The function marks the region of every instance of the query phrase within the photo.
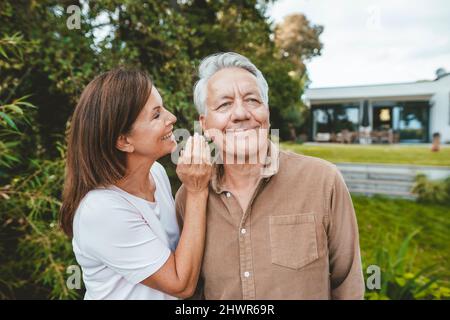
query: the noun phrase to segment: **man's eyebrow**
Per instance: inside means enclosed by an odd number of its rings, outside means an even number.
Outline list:
[[[220,96],[219,95],[218,100],[227,99],[233,99],[234,97],[230,95],[225,94]]]
[[[257,91],[259,90],[255,90],[255,91],[252,89],[244,93],[244,97],[250,95],[255,95],[259,96],[261,94]]]

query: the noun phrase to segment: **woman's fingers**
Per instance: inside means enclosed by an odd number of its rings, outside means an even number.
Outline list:
[[[204,162],[209,165],[211,165],[211,153],[209,145],[207,141],[205,139],[204,144],[205,147],[204,152]]]
[[[201,137],[201,142],[202,148],[201,152],[202,164],[210,164],[210,151],[209,146],[206,140],[202,135]]]
[[[193,164],[201,164],[201,148],[200,137],[197,132],[194,133],[193,142]]]
[[[204,137],[195,132],[194,136],[189,138],[186,143],[183,153],[180,153],[180,157],[179,166],[177,166],[177,173],[180,179],[187,189],[195,192],[205,190],[208,186],[212,170],[210,149]]]
[[[185,146],[184,152],[183,163],[186,164],[191,164],[192,162],[192,156],[193,138],[191,137],[189,137]]]
[[[211,155],[209,146],[205,138],[197,133],[195,132],[193,136],[189,137],[184,148],[180,153],[180,158],[178,163],[187,164],[206,164],[211,165]]]

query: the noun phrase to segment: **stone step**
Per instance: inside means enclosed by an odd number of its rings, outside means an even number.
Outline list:
[[[341,172],[348,187],[350,192],[371,195],[379,194],[391,197],[397,197],[411,199],[416,199],[415,195],[411,194],[411,190],[414,185],[417,174],[425,174],[431,180],[438,180],[450,176],[450,167],[421,166],[407,165],[394,165],[374,164],[352,163],[335,163]]]
[[[362,179],[344,179],[349,189],[367,189],[374,190],[391,191],[410,192],[414,184],[410,182],[406,181],[381,180]]]
[[[415,174],[411,174],[393,173],[387,173],[369,172],[369,177],[370,179],[383,180],[388,180],[403,181],[407,182],[414,183],[416,176]]]
[[[366,163],[336,163],[336,165],[343,173],[360,174],[367,174],[379,179],[392,179],[389,177],[394,176],[398,178],[398,180],[413,181],[418,174],[424,174],[431,180],[440,180],[444,179],[450,175],[450,167],[446,166],[427,166],[405,165]]]
[[[416,177],[414,174],[394,173],[370,172],[372,171],[360,171],[342,170],[341,168],[341,172],[345,179],[365,179],[389,181],[401,181],[413,183]]]

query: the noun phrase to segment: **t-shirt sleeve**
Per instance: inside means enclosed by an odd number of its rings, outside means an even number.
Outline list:
[[[169,257],[171,252],[164,242],[157,237],[137,209],[125,200],[112,195],[91,197],[83,205],[79,222],[79,229],[81,246],[89,255],[93,256],[133,284],[137,284],[153,274],[162,267]]]

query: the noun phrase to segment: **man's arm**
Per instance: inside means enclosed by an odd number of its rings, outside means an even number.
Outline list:
[[[336,169],[335,175],[329,199],[329,213],[330,223],[328,231],[329,260],[330,264],[331,299],[364,299],[364,280],[362,272],[357,221],[352,201],[350,195],[340,172]]]

